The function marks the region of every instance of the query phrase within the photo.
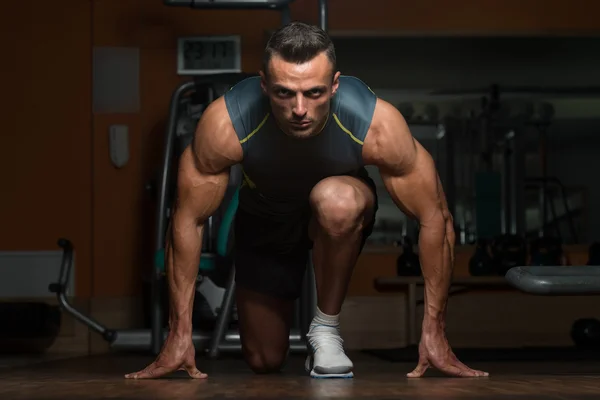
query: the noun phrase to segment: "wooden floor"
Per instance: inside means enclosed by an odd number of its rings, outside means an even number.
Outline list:
[[[412,364],[388,363],[363,354],[351,354],[355,364],[356,378],[349,380],[318,380],[309,378],[302,368],[303,358],[293,356],[283,374],[272,376],[258,376],[251,373],[242,361],[229,359],[214,361],[198,358],[198,367],[209,374],[208,379],[200,381],[187,379],[184,374],[178,373],[167,379],[148,381],[124,380],[123,375],[141,368],[151,361],[150,357],[114,355],[50,361],[26,366],[21,365],[0,368],[0,399],[58,399],[64,400],[102,399],[143,400],[156,399],[182,400],[193,399],[320,399],[325,398],[348,399],[397,399],[401,400],[422,399],[484,399],[488,400],[509,399],[535,400],[540,399],[600,399],[600,362],[570,363],[478,363],[471,366],[491,372],[490,378],[467,379],[447,378],[431,372],[426,378],[408,380],[404,375],[412,368]]]

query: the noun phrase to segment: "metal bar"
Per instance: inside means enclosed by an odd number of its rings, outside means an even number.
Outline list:
[[[504,215],[502,232],[505,234],[517,234],[516,212],[515,208],[516,204],[514,197],[516,188],[515,161],[515,131],[511,131],[506,135],[505,140],[503,178],[503,209]]]
[[[229,331],[219,345],[219,352],[242,352],[241,339],[240,335],[238,331]],[[307,351],[307,347],[301,331],[297,329],[291,329],[289,336],[290,351],[298,353],[304,353]]]
[[[319,25],[322,30],[326,32],[328,31],[328,7],[327,0],[319,0]]]
[[[241,338],[240,334],[238,330],[229,330],[226,334],[223,341],[224,343],[239,342]],[[299,329],[291,329],[289,335],[289,341],[291,342],[302,341],[302,335]]]
[[[408,344],[411,345],[417,344],[417,331],[416,310],[417,306],[416,291],[416,283],[412,283],[408,285],[407,303],[408,305],[408,311],[407,315],[408,323]]]
[[[505,146],[503,154],[502,177],[502,219],[501,230],[503,234],[507,234],[509,232],[510,220],[511,216],[510,197],[511,188],[510,187],[510,182],[511,171],[509,142],[507,138],[505,141]]]
[[[69,240],[60,238],[58,241],[57,245],[63,249],[61,264],[59,275],[59,284],[63,290],[67,286],[69,281],[70,273],[72,267],[73,251],[73,245]]]
[[[525,200],[525,188],[526,154],[524,141],[525,133],[524,129],[519,129],[514,132],[512,151],[513,155],[511,177],[512,182],[511,203],[511,208],[512,212],[511,219],[511,226],[510,233],[519,235],[526,233],[526,222],[525,213],[526,209]]]
[[[317,306],[317,297],[316,282],[314,270],[314,264],[312,260],[312,251],[311,251],[308,259],[302,294],[301,293],[299,308],[300,308],[299,327],[302,337],[305,337],[316,312]]]
[[[227,353],[240,353],[242,350],[242,346],[240,342],[223,342],[219,347],[219,351]],[[302,341],[290,341],[289,347],[289,351],[293,353],[298,353],[302,354],[307,352],[307,348],[306,344]]]
[[[49,291],[55,293],[56,293],[57,299],[62,309],[90,328],[92,330],[103,336],[106,340],[111,341],[113,338],[113,332],[95,320],[76,309],[70,302],[65,293],[69,279],[73,261],[73,247],[71,242],[66,239],[59,239],[58,246],[63,249],[63,253],[61,262],[61,266],[59,274],[59,282],[54,284],[49,285]]]
[[[146,352],[152,347],[152,332],[147,329],[142,329],[140,330],[122,330],[116,331],[115,339],[111,346],[112,350],[123,351],[137,351]],[[210,332],[192,332],[192,342],[197,350],[205,349],[210,339]],[[162,340],[166,339],[168,333],[167,329],[162,331]]]
[[[454,145],[456,137],[456,129],[449,129],[447,126],[441,125],[438,128],[440,137],[443,132],[443,138],[437,141],[443,140],[444,154],[445,163],[444,164],[445,176],[444,189],[448,208],[452,215],[456,215],[456,188],[455,165],[455,147]]]
[[[286,6],[294,0],[163,0],[165,6],[174,6],[187,7],[197,9],[274,9],[276,10]]]
[[[169,118],[164,143],[164,148],[162,165],[163,167],[159,179],[159,203],[157,209],[157,214],[156,250],[163,249],[165,238],[166,217],[168,184],[168,180],[170,177],[170,167],[173,157],[173,152],[174,140],[176,136],[177,121],[179,116],[179,102],[185,93],[193,89],[195,85],[193,81],[189,81],[180,85],[172,95],[169,110]]]
[[[230,321],[234,303],[235,286],[235,265],[232,265],[227,286],[216,323],[212,336],[210,346],[208,353],[209,357],[214,359],[218,357],[220,348]]]
[[[547,201],[548,201],[555,227],[556,233],[560,240],[564,243],[564,240],[560,226],[560,222],[558,219],[555,205],[553,197],[547,197]]]
[[[540,184],[541,185],[543,181],[557,185],[561,193],[561,196],[566,213],[568,217],[569,228],[573,237],[574,243],[578,243],[578,238],[571,212],[568,202],[568,196],[565,188],[561,181],[557,177],[549,176],[545,178],[530,177],[525,180],[530,183]]]
[[[540,148],[539,150],[541,167],[542,179],[540,191],[541,215],[541,236],[545,236],[549,233],[547,232],[548,218],[548,201],[547,172],[547,140],[546,127],[542,125],[538,127],[540,135]]]
[[[565,189],[561,182],[557,179],[561,192],[561,196],[563,200],[563,204],[565,209],[565,211],[568,216],[568,218],[567,218],[571,232],[573,241],[573,243],[578,243],[578,237],[576,229],[574,223],[573,218],[568,202],[567,194]]]

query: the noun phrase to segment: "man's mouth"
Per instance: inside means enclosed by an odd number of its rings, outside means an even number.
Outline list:
[[[306,127],[310,125],[311,123],[311,121],[291,121],[292,125],[300,127]]]

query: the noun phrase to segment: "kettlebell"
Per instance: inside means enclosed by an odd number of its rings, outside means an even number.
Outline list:
[[[421,276],[421,270],[420,263],[418,255],[414,251],[412,242],[410,238],[405,236],[402,247],[403,248],[402,253],[397,259],[397,276]]]
[[[505,234],[497,237],[493,242],[492,249],[493,260],[495,264],[497,274],[504,276],[512,268],[526,265],[527,257],[527,249],[525,240],[518,235],[509,234]]]
[[[474,253],[469,262],[469,269],[470,275],[475,276],[487,276],[496,274],[496,271],[493,258],[489,252],[489,243],[487,239],[481,238],[477,241],[477,245]]]

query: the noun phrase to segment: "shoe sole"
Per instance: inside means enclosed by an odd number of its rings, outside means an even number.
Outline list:
[[[312,356],[308,355],[305,364],[305,370],[310,373],[310,377],[317,379],[352,379],[354,376],[353,372],[351,371],[343,373],[322,373],[316,372],[312,364],[313,360]]]
[[[312,370],[310,374],[311,378],[318,379],[352,379],[354,376],[353,372],[350,372],[346,374],[319,374],[315,372]]]

